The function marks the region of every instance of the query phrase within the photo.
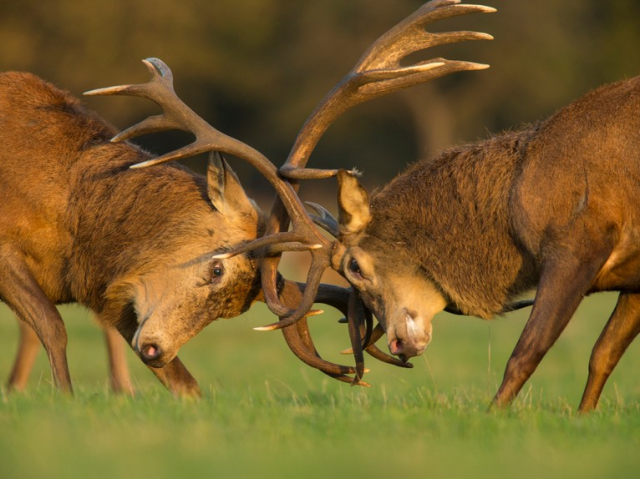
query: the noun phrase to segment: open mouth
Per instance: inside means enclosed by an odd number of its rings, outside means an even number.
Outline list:
[[[404,342],[400,339],[396,338],[390,342],[389,347],[391,354],[396,356],[403,362],[407,363],[409,358],[402,352],[403,350]]]

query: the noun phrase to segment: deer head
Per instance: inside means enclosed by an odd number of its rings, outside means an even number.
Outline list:
[[[247,197],[236,176],[227,163],[218,153],[210,155],[207,176],[207,191],[210,204],[193,202],[189,211],[184,211],[180,227],[186,230],[182,236],[199,239],[171,243],[170,251],[155,251],[156,256],[143,273],[135,276],[132,281],[117,282],[107,293],[108,298],[122,295],[124,288],[138,319],[139,326],[133,337],[132,346],[146,364],[155,367],[162,367],[176,356],[181,346],[215,319],[235,317],[248,309],[258,296],[259,280],[255,262],[249,254],[227,259],[213,259],[213,251],[237,241],[248,241],[260,235],[264,228],[262,214],[255,204]],[[171,229],[173,225],[156,225]]]
[[[433,316],[447,307],[448,301],[438,288],[420,269],[420,263],[410,253],[399,234],[395,234],[394,241],[384,241],[369,233],[369,227],[377,231],[385,228],[385,217],[373,217],[368,192],[360,185],[353,172],[339,171],[338,176],[339,191],[338,195],[339,215],[337,235],[342,247],[336,249],[332,259],[333,266],[353,285],[366,305],[374,314],[387,334],[387,340],[390,352],[404,361],[423,352],[431,340],[432,334],[431,320]],[[393,257],[393,263],[388,262]]]
[[[274,269],[272,277],[262,266],[272,255],[291,250],[323,250],[330,244],[316,228],[289,183],[280,177],[275,166],[260,153],[241,142],[225,135],[209,125],[183,103],[174,92],[172,72],[160,59],[149,59],[144,61],[151,74],[151,80],[146,84],[111,87],[90,91],[87,95],[128,95],[145,97],[159,104],[164,112],[160,115],[151,117],[117,135],[112,141],[119,142],[143,134],[170,129],[179,129],[193,133],[196,138],[192,144],[171,153],[131,166],[135,170],[208,151],[213,152],[210,156],[208,178],[208,197],[216,212],[215,216],[207,218],[200,216],[191,222],[192,234],[207,237],[212,230],[221,232],[207,251],[186,250],[179,253],[190,260],[177,262],[168,257],[166,267],[152,270],[134,281],[124,279],[110,294],[135,298],[134,305],[140,325],[133,336],[133,346],[149,366],[161,367],[174,357],[180,346],[216,318],[237,316],[257,300],[264,300],[273,312],[292,324],[319,312],[309,311],[314,301],[330,303],[347,311],[348,296],[342,288],[319,284],[319,275],[306,282],[312,287],[305,287],[284,281]],[[264,228],[258,208],[245,194],[232,170],[219,152],[229,153],[249,161],[269,180],[278,194],[288,206],[286,214],[295,221],[293,231],[260,238]],[[352,381],[346,374],[354,374],[357,369],[324,361],[315,351],[304,320],[283,333],[292,351],[305,362],[338,379]],[[181,297],[184,301],[167,301],[162,284],[170,285],[168,278],[174,276],[178,279],[185,268],[196,269],[201,279],[199,284],[175,282],[171,290],[172,297]],[[209,314],[202,315],[203,308],[190,307],[187,302],[209,305]],[[177,310],[197,312],[190,321],[184,321],[185,314],[174,314]],[[230,246],[246,244],[251,239],[251,246],[241,253]],[[262,283],[270,285],[261,292],[258,279],[262,275]],[[327,261],[327,256],[320,255],[321,260]]]

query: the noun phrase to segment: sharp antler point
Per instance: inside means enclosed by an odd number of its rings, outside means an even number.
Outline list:
[[[485,64],[475,63],[474,66],[476,70],[482,70],[490,68],[490,66],[489,64]]]
[[[149,161],[144,161],[146,162],[142,162],[134,164],[129,167],[131,169],[141,169],[146,167],[149,165]],[[115,137],[110,141],[114,142],[118,142],[121,140],[117,138],[119,137]]]
[[[228,253],[222,253],[214,255],[210,258],[215,259],[227,259],[233,256],[232,254]],[[134,166],[136,166],[135,164]]]
[[[476,5],[481,13],[493,13],[497,12],[497,9],[493,7],[481,5]]]
[[[268,326],[254,327],[253,329],[256,331],[261,331],[259,332],[268,331],[272,331],[278,328],[276,328],[276,327],[272,325],[273,326]]]

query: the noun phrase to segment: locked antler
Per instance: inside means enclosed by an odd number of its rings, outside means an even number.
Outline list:
[[[171,70],[157,58],[144,61],[152,74],[152,81],[143,85],[132,85],[96,90],[88,93],[105,95],[120,94],[147,97],[162,106],[164,114],[150,118],[118,135],[114,140],[119,141],[143,134],[168,129],[179,129],[193,132],[197,139],[186,147],[136,166],[148,166],[212,150],[225,152],[243,159],[254,165],[274,187],[277,193],[265,236],[239,246],[217,256],[223,258],[258,249],[264,249],[260,266],[263,295],[269,307],[281,320],[258,330],[282,329],[289,344],[304,361],[330,375],[345,380],[344,374],[356,373],[356,384],[365,371],[361,357],[363,348],[383,360],[398,361],[381,352],[367,339],[373,334],[367,320],[367,313],[355,293],[351,293],[347,313],[357,366],[346,369],[325,361],[320,364],[306,324],[306,318],[319,291],[322,273],[331,265],[331,255],[338,242],[327,240],[313,223],[296,194],[299,180],[325,178],[336,175],[337,170],[305,169],[309,156],[324,133],[335,119],[351,107],[368,100],[457,71],[485,69],[488,65],[439,58],[406,66],[399,65],[402,60],[412,53],[439,45],[469,40],[488,40],[493,38],[488,34],[473,32],[430,33],[425,31],[426,25],[441,19],[472,13],[491,13],[496,9],[483,6],[459,4],[459,0],[433,0],[376,40],[355,66],[319,104],[303,126],[285,163],[279,173],[290,181],[282,181],[275,166],[253,148],[216,130],[190,110],[173,92]],[[294,310],[284,305],[278,297],[278,264],[282,251],[310,251],[312,259],[306,286],[299,306]],[[285,328],[297,322],[296,328]],[[364,330],[365,342],[360,336]]]
[[[408,66],[401,66],[400,62],[410,54],[436,46],[469,40],[492,40],[492,36],[485,33],[462,31],[457,32],[431,33],[425,31],[425,27],[436,20],[473,13],[488,13],[495,12],[494,8],[476,5],[463,5],[457,0],[434,0],[422,6],[417,11],[376,40],[348,74],[325,96],[304,124],[285,163],[279,170],[281,175],[290,180],[295,192],[298,188],[298,180],[327,178],[335,175],[338,170],[321,170],[304,168],[317,143],[332,122],[348,109],[365,101],[451,73],[468,70],[479,70],[489,68],[486,64],[450,60],[439,58],[421,62]],[[288,199],[280,196],[275,200],[268,226],[267,235],[277,235],[289,228]],[[275,281],[279,259],[277,255],[264,262],[261,269],[263,292],[273,298],[276,293]],[[313,279],[319,284],[324,269],[330,266],[330,257],[334,246],[329,247],[323,246],[314,255],[308,278]],[[248,251],[260,244],[256,241],[247,243],[227,253],[228,256]],[[291,317],[286,320],[259,329],[266,330],[278,329],[294,322],[295,318]]]
[[[327,178],[335,175],[337,170],[321,170],[305,168],[310,155],[324,133],[336,118],[353,106],[368,100],[442,76],[459,71],[486,69],[488,65],[470,62],[455,61],[439,58],[406,66],[399,65],[401,61],[411,54],[434,46],[470,40],[491,40],[493,36],[483,33],[462,31],[441,33],[428,33],[424,28],[436,20],[473,13],[490,13],[496,10],[490,7],[475,5],[461,5],[458,0],[434,0],[424,5],[413,14],[390,30],[374,42],[353,68],[321,101],[302,127],[286,162],[280,169],[280,174],[290,180],[296,192],[299,180]],[[361,344],[357,335],[358,328],[351,321],[362,323],[362,319],[352,319],[349,323],[354,355],[358,364],[363,348],[380,360],[402,365],[403,363],[383,353],[372,344]],[[277,197],[273,206],[267,233],[274,235],[286,230],[289,224],[286,199]],[[261,267],[262,285],[265,296],[275,294],[275,281],[279,260],[278,256],[265,259]],[[316,250],[308,278],[320,278],[325,269],[331,264],[330,258],[333,249]],[[337,229],[323,210],[311,205],[322,214],[315,218],[319,224],[336,236]],[[265,330],[276,329],[292,322],[294,317],[287,321],[272,324],[260,329]],[[249,243],[239,248],[237,252],[250,250],[253,246]],[[355,317],[361,317],[363,313],[356,314],[354,309]]]

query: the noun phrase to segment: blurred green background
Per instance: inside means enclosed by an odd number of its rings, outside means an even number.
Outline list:
[[[222,131],[254,146],[277,164],[283,163],[301,124],[324,94],[346,73],[371,41],[424,3],[420,0],[327,0],[319,1],[251,0],[112,0],[107,2],[66,0],[5,0],[0,3],[0,70],[29,70],[78,95],[87,90],[103,86],[146,81],[147,72],[140,60],[153,55],[162,59],[173,69],[177,93],[196,111]],[[535,0],[488,0],[483,3],[498,8],[497,14],[461,16],[434,24],[432,31],[466,29],[491,33],[496,39],[491,42],[468,42],[429,51],[424,57],[442,56],[491,64],[490,70],[457,74],[357,107],[336,122],[319,145],[309,164],[318,167],[357,167],[365,172],[365,185],[377,187],[419,157],[457,143],[469,141],[540,119],[600,84],[640,73],[640,3],[633,0]],[[86,98],[84,102],[122,129],[155,110],[147,101],[129,98]],[[268,206],[272,195],[266,183],[257,177],[251,168],[234,163],[248,189]],[[162,134],[142,141],[150,149],[163,152],[185,138]],[[333,187],[323,182],[303,186],[310,200]],[[200,160],[191,164],[201,168]]]
[[[499,384],[506,361],[526,320],[526,311],[491,322],[440,315],[434,323],[435,340],[413,370],[401,370],[369,361],[371,389],[348,388],[303,365],[288,351],[279,333],[255,333],[251,328],[274,320],[259,305],[237,320],[215,322],[182,349],[181,356],[206,392],[202,402],[181,402],[170,397],[132,354],[128,355],[139,394],[135,399],[113,397],[108,391],[104,346],[99,332],[82,307],[62,307],[69,332],[69,361],[77,396],[70,401],[53,393],[47,360],[41,353],[26,395],[0,395],[0,477],[177,477],[378,477],[403,474],[436,477],[633,477],[640,462],[638,344],[632,345],[606,387],[600,412],[583,419],[574,412],[585,384],[589,352],[616,301],[613,293],[588,298],[509,412],[485,414],[485,408]],[[147,81],[141,58],[159,56],[174,70],[176,90],[185,101],[221,131],[247,142],[281,165],[302,122],[321,97],[345,74],[372,40],[421,5],[422,1],[404,0],[214,0],[147,0],[77,1],[5,0],[0,2],[0,70],[29,70],[76,95],[101,86]],[[415,159],[454,144],[466,142],[543,118],[596,86],[640,73],[640,2],[633,0],[487,0],[499,13],[456,18],[434,25],[433,30],[470,29],[491,33],[495,40],[439,48],[427,55],[491,63],[490,70],[455,75],[358,107],[338,120],[321,141],[310,163],[316,167],[357,167],[365,172],[364,182],[370,189],[381,185]],[[121,129],[157,110],[143,100],[128,98],[87,98],[83,101]],[[336,313],[312,321],[320,350],[333,360],[347,361],[336,352],[349,346],[345,328],[336,324]],[[9,311],[0,308],[0,377],[7,378],[16,345],[17,329]],[[248,191],[268,208],[273,192],[250,168],[233,161]],[[303,186],[303,196],[334,209],[333,182],[316,182]],[[176,147],[185,137],[166,134],[140,140],[144,146],[158,153]],[[195,169],[203,168],[198,158],[187,163]]]

